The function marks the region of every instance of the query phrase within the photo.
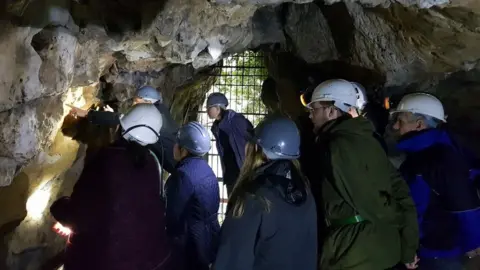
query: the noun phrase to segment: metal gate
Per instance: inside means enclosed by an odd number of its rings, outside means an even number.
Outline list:
[[[267,113],[266,109],[260,98],[262,83],[266,78],[268,73],[264,65],[263,54],[249,51],[223,59],[222,69],[219,75],[210,75],[217,76],[216,81],[211,87],[206,96],[214,92],[220,92],[226,95],[229,101],[228,108],[242,114],[256,126],[264,117]],[[216,146],[215,139],[210,129],[214,121],[209,119],[206,110],[206,99],[203,105],[198,112],[198,121],[209,130],[212,141],[212,147],[207,156],[209,165],[212,167],[219,181],[221,199],[221,203],[219,211],[219,220],[223,221],[225,215],[227,200],[228,199],[226,189],[223,184],[223,176],[221,163]]]

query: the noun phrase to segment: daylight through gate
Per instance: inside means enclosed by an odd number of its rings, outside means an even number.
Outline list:
[[[266,109],[260,98],[261,88],[263,82],[267,76],[267,71],[264,65],[263,56],[259,53],[247,51],[224,59],[220,75],[210,75],[213,76],[218,76],[215,83],[210,89],[207,94],[208,95],[214,92],[220,92],[225,94],[229,101],[228,108],[242,114],[251,121],[254,126],[260,122],[266,114]],[[227,193],[223,183],[223,179],[221,163],[216,147],[215,140],[210,130],[214,120],[210,120],[206,112],[206,99],[198,114],[198,121],[209,130],[212,141],[212,147],[207,156],[209,165],[212,167],[219,181],[220,193],[222,199],[219,211],[219,219],[223,220],[225,213],[227,198]]]

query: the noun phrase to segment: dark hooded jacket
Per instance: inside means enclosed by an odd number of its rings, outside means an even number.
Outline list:
[[[317,265],[316,216],[315,203],[309,189],[301,179],[290,161],[271,161],[258,169],[251,187],[246,187],[248,191],[245,203],[245,210],[242,216],[234,218],[229,210],[222,226],[219,250],[212,269],[217,270],[315,270]],[[268,201],[269,211],[265,209],[265,201]],[[265,200],[257,199],[264,196]]]
[[[160,131],[160,137],[157,143],[148,146],[156,155],[162,166],[162,168],[171,174],[174,171],[176,162],[173,157],[173,147],[175,143],[175,137],[179,127],[172,117],[168,108],[162,103],[158,102],[154,104],[161,114],[162,116],[162,127]],[[91,123],[100,125],[115,126],[120,125],[120,116],[121,114],[113,112],[92,110],[88,112],[87,118]]]
[[[363,117],[352,118],[347,115],[326,123],[321,129],[317,138],[321,178],[317,180],[322,183],[322,195],[319,200],[324,208],[328,227],[328,232],[324,241],[321,263],[321,269],[332,269],[377,270],[390,268],[400,262],[406,263],[413,262],[418,243],[418,230],[415,207],[409,192],[408,186],[390,162],[377,140],[372,136],[373,128],[370,122]]]
[[[438,129],[430,129],[419,132],[412,132],[402,137],[397,146],[401,150],[406,152],[406,158],[400,169],[410,187],[418,212],[418,221],[420,225],[420,244],[419,257],[436,258],[461,257],[464,253],[480,247],[480,201],[469,175],[468,160],[463,156],[462,151],[454,146],[450,137],[445,130]]]
[[[243,115],[231,110],[225,110],[221,120],[216,120],[212,126],[211,130],[216,140],[216,144],[219,155],[222,161],[224,183],[228,185],[234,184],[237,179],[245,158],[245,147],[252,134],[253,127],[250,121],[243,116]]]
[[[122,143],[101,149],[97,152],[90,152],[81,175],[76,184],[70,197],[64,197],[56,201],[51,207],[51,212],[54,218],[61,223],[72,228],[73,233],[70,237],[66,250],[64,266],[64,270],[168,270],[173,269],[172,254],[165,228],[165,205],[162,195],[162,184],[160,180],[159,164],[155,160],[154,155],[146,152],[132,150],[137,148],[130,144]]]
[[[214,173],[206,161],[200,157],[187,157],[178,163],[175,171],[167,181],[166,187],[167,199],[167,230],[168,234],[175,242],[179,256],[187,258],[183,269],[188,270],[208,270],[209,264],[213,262],[217,246],[220,227],[217,214],[220,204],[219,186],[218,181]]]

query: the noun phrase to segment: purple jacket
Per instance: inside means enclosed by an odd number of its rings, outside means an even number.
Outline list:
[[[88,157],[83,171],[70,197],[59,198],[51,207],[51,214],[60,222],[71,227],[74,233],[71,237],[66,249],[65,270],[154,270],[170,270],[173,265],[171,251],[165,228],[165,204],[160,194],[161,187],[158,166],[153,157],[148,153],[143,167],[135,167],[131,154],[125,147],[111,146],[102,149],[98,152]]]

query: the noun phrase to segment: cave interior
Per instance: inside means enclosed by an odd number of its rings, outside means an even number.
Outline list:
[[[480,133],[480,49],[480,5],[474,1],[376,0],[337,1],[333,0],[230,0],[226,1],[192,0],[107,0],[101,1],[79,0],[8,0],[0,8],[0,70],[0,121],[1,125],[0,142],[0,233],[4,240],[0,245],[0,269],[41,269],[50,263],[64,247],[65,240],[52,231],[53,219],[48,212],[48,206],[58,197],[69,194],[83,167],[85,147],[62,133],[62,124],[71,104],[85,109],[95,104],[109,105],[116,111],[124,112],[130,106],[136,88],[149,84],[159,89],[175,120],[180,124],[197,119],[206,125],[204,103],[207,94],[213,91],[234,92],[235,104],[255,122],[276,109],[295,119],[309,117],[300,100],[300,95],[326,80],[340,78],[360,83],[366,88],[371,101],[382,104],[387,97],[393,102],[406,93],[421,91],[432,93],[441,99],[448,115],[448,124],[476,153],[480,153],[480,141],[476,139]],[[307,124],[302,132],[310,132],[311,127]],[[268,77],[269,83],[262,87]]]

